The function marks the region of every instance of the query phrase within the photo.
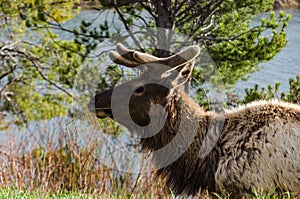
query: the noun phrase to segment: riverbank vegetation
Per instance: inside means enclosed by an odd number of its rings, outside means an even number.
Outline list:
[[[69,1],[19,0],[14,1],[0,0],[0,97],[0,126],[1,132],[0,157],[0,198],[37,198],[45,193],[45,198],[91,198],[175,198],[171,191],[165,188],[164,179],[158,179],[153,168],[145,172],[130,173],[115,166],[117,162],[123,162],[124,167],[132,164],[133,159],[104,159],[112,157],[109,145],[121,146],[138,152],[137,139],[125,146],[118,140],[127,131],[119,125],[109,120],[97,120],[85,109],[89,99],[96,92],[116,84],[125,77],[129,79],[136,73],[125,71],[107,61],[107,53],[118,41],[133,48],[163,57],[192,43],[198,44],[208,55],[194,73],[192,85],[196,91],[200,103],[207,104],[207,91],[202,86],[209,78],[216,87],[220,82],[229,91],[238,80],[259,69],[259,63],[271,60],[287,43],[285,31],[290,17],[283,12],[273,12],[274,1],[266,1],[254,0],[235,3],[228,1],[165,1],[161,4],[156,1],[102,1],[95,6],[101,17],[79,21],[72,29],[64,26],[79,13],[80,0]],[[247,90],[247,96],[243,99],[229,99],[232,106],[260,99],[279,98],[299,104],[300,79],[290,80],[291,90],[284,94],[278,94],[278,85],[267,89],[252,88]],[[251,26],[251,20],[262,11],[268,11],[268,17],[261,19],[261,23],[256,26]],[[148,154],[144,154],[145,161],[139,167],[148,167]],[[255,194],[251,197],[266,198],[276,198],[277,196],[264,196]],[[100,65],[108,65],[105,71],[99,72]],[[207,194],[195,197],[209,197]]]

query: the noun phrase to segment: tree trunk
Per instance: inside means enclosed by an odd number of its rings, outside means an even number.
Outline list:
[[[164,0],[160,1],[153,1],[153,3],[156,7],[157,11],[157,15],[156,24],[158,28],[157,33],[157,51],[158,57],[166,57],[171,55],[170,51],[171,41],[173,34],[174,25],[174,21],[171,20],[171,0]]]

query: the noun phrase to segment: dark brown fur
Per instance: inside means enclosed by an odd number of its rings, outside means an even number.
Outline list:
[[[205,111],[184,92],[183,85],[169,89],[158,85],[144,85],[144,94],[137,96],[133,95],[130,101],[130,111],[134,121],[141,126],[146,125],[150,122],[148,116],[150,108],[153,104],[159,104],[166,108],[167,118],[162,130],[154,136],[141,139],[142,149],[154,152],[164,147],[169,146],[165,152],[154,155],[154,163],[159,169],[156,173],[166,179],[167,185],[177,194],[193,194],[208,189],[209,192],[230,192],[235,196],[253,193],[253,189],[266,190],[275,189],[279,192],[289,191],[300,194],[300,106],[292,104],[274,101],[263,101],[250,104],[234,110],[230,110],[220,113]],[[109,103],[102,104],[110,97],[111,90],[95,96],[95,101],[91,102],[90,106],[95,106],[97,110],[103,108],[111,108]],[[142,81],[143,76],[120,86],[133,87]],[[113,117],[110,113],[99,110],[98,117]],[[204,157],[199,154],[202,148],[211,149]],[[166,162],[180,154],[176,160],[165,166]],[[182,147],[183,143],[190,143],[187,148]],[[175,136],[180,136],[179,141],[174,141]],[[157,81],[170,81],[163,78]],[[184,130],[180,129],[180,125],[184,125]],[[160,112],[154,113],[159,117]],[[127,126],[130,130],[135,131],[131,127]],[[120,122],[126,126],[126,122]]]

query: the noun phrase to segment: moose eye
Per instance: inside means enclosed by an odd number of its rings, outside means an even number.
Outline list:
[[[144,86],[140,86],[138,87],[134,90],[134,94],[139,95],[143,94],[145,90]]]

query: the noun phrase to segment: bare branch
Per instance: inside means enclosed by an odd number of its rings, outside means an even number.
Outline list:
[[[118,6],[114,4],[114,8],[117,12],[122,22],[125,27],[125,28],[129,34],[131,38],[132,38],[134,42],[142,52],[145,52],[143,47],[142,45],[134,35],[131,30],[124,17],[122,13],[118,7],[116,7]]]
[[[0,56],[4,57],[3,58],[3,61],[5,61],[5,57],[10,57],[8,58],[14,62],[12,67],[10,67],[8,71],[1,74],[0,76],[0,80],[4,78],[10,74],[14,72],[13,71],[17,68],[17,62],[14,57],[15,56],[12,56],[10,52],[9,52],[13,46],[14,46],[21,42],[20,41],[17,41],[13,42],[11,44],[5,45],[0,48]]]
[[[9,52],[13,52],[16,53],[17,56],[22,57],[30,61],[32,61],[31,62],[38,72],[39,74],[42,78],[43,79],[58,89],[62,91],[71,97],[73,96],[67,91],[67,90],[55,83],[49,79],[42,73],[40,65],[39,59],[35,57],[28,52],[22,51],[17,49],[13,49],[7,48],[5,50]]]
[[[151,7],[146,5],[145,3],[141,2],[140,3],[145,10],[153,17],[156,22],[157,18],[157,14],[156,16],[155,14]]]
[[[52,81],[45,76],[42,72],[39,67],[39,62],[37,62],[37,60],[32,57],[29,58],[30,60],[33,64],[33,65],[36,69],[41,77],[46,81],[58,89],[62,91],[68,95],[72,98],[73,98],[72,94],[70,93],[65,89]]]
[[[49,26],[44,26],[39,28],[45,28],[49,29],[49,28],[53,29],[60,30],[74,34],[74,30],[70,30],[63,27],[59,21],[58,21],[50,15],[48,13],[44,12],[45,16],[46,15],[54,21],[56,22],[54,23],[50,21],[49,20],[48,25],[51,25]],[[79,32],[75,33],[80,36],[88,37],[92,37],[95,38],[95,37],[90,35]],[[97,34],[97,38],[104,39],[110,38],[109,37],[98,35]],[[97,18],[96,18],[91,22],[93,23]]]
[[[181,49],[185,43],[189,41],[190,39],[194,37],[197,32],[202,28],[206,21],[208,19],[215,13],[217,9],[223,2],[222,0],[219,0],[221,1],[216,2],[215,6],[208,12],[206,14],[203,21],[196,26],[191,32],[182,44],[178,49]],[[206,27],[205,30],[207,29]],[[209,26],[210,28],[210,25]]]
[[[200,40],[207,40],[219,42],[225,41],[228,42],[238,39],[242,36],[251,32],[258,30],[260,27],[261,26],[257,26],[253,27],[247,31],[244,32],[234,36],[227,38],[216,38],[204,36],[195,37],[194,39],[197,41]]]
[[[202,32],[203,32],[211,28],[214,24],[214,19],[213,18],[215,17],[212,17],[209,25],[207,26],[202,28],[201,31]]]
[[[149,27],[149,23],[144,19],[145,18],[140,15],[135,15],[133,16],[143,21],[144,24],[148,27]]]
[[[179,16],[183,13],[178,13],[183,6],[183,5],[187,2],[185,0],[181,1],[181,3],[177,6],[178,3],[176,3],[177,2],[179,1],[176,1],[175,0],[176,5],[175,12],[174,13],[175,17],[181,17]]]
[[[0,80],[12,73],[16,68],[17,66],[15,63],[14,65],[11,69],[10,67],[10,70],[2,74],[1,73]]]

